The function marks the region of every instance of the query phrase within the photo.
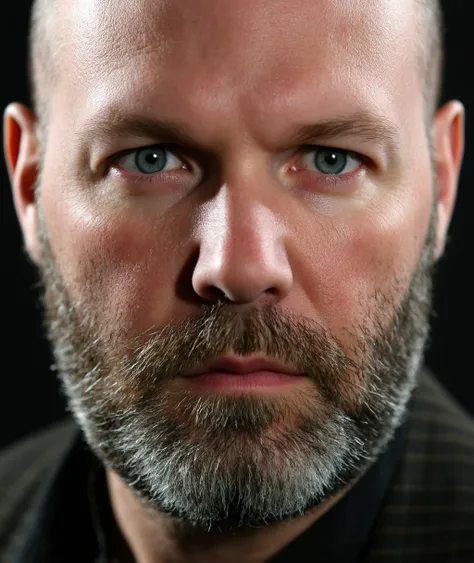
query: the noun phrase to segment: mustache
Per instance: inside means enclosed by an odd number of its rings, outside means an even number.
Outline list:
[[[152,327],[130,340],[124,355],[124,346],[117,343],[109,345],[108,362],[116,370],[118,365],[123,374],[132,374],[137,381],[159,384],[205,363],[216,361],[226,353],[243,357],[256,354],[293,366],[300,373],[305,373],[317,383],[319,389],[331,402],[340,397],[340,389],[335,389],[336,381],[347,380],[349,372],[360,372],[360,366],[346,354],[342,345],[334,335],[317,322],[292,314],[287,314],[272,306],[240,312],[223,303],[219,302],[201,308],[197,313],[163,327]],[[84,335],[84,342],[96,346],[98,334]],[[121,350],[116,355],[109,350]]]
[[[184,369],[188,369],[198,363],[214,361],[227,352],[240,356],[246,356],[259,353],[285,363],[296,364],[297,371],[306,371],[306,362],[301,363],[301,359],[315,347],[325,354],[339,352],[338,357],[345,356],[341,344],[330,332],[314,321],[281,312],[274,307],[269,307],[238,312],[221,303],[217,303],[210,306],[204,306],[195,314],[191,315],[180,321],[168,324],[163,327],[152,327],[143,332],[132,340],[133,354],[137,359],[143,356],[161,356],[163,352],[180,360]],[[178,357],[185,349],[186,357]],[[296,349],[298,354],[292,353]]]
[[[72,303],[65,288],[60,288],[55,284],[46,284],[45,300],[50,302],[46,308],[51,336],[55,341],[74,342],[75,348],[83,350],[82,357],[88,364],[88,371],[108,373],[113,365],[114,372],[119,368],[122,373],[133,373],[136,379],[155,378],[157,383],[180,375],[205,363],[214,362],[224,355],[248,356],[258,354],[282,363],[291,365],[300,373],[304,373],[317,380],[319,386],[324,389],[335,376],[356,369],[356,363],[347,356],[342,344],[330,331],[314,320],[307,319],[303,316],[284,312],[275,306],[238,310],[221,301],[200,307],[198,311],[182,319],[159,327],[153,326],[137,335],[128,338],[121,334],[104,334],[103,326],[91,311]],[[58,296],[64,302],[59,305]],[[47,290],[55,286],[53,292]],[[61,309],[62,315],[56,314]]]

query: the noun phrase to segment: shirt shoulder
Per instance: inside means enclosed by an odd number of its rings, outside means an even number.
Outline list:
[[[407,422],[408,428],[404,451],[375,527],[371,552],[367,562],[399,561],[406,563],[472,563],[474,559],[474,419],[461,407],[429,372],[423,371],[412,399]]]
[[[61,453],[70,442],[77,431],[77,426],[72,419],[67,419],[32,434],[13,444],[0,452],[0,561],[6,560],[6,554],[11,550],[16,538],[27,525],[28,516],[34,505],[36,494],[41,487],[47,475],[60,457]]]

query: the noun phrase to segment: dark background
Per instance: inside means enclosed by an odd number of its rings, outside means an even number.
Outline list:
[[[473,344],[473,285],[474,181],[474,89],[472,85],[474,76],[472,37],[472,0],[450,0],[443,2],[445,17],[446,65],[443,101],[455,98],[461,100],[466,108],[466,149],[457,203],[450,231],[450,240],[444,257],[439,266],[436,283],[432,337],[426,356],[426,363],[463,406],[474,414],[474,369],[470,356]],[[1,383],[0,388],[0,447],[64,416],[65,402],[60,393],[56,377],[50,368],[52,362],[48,345],[43,336],[35,272],[25,256],[19,228],[14,213],[6,169],[3,160],[0,166],[2,228],[2,278],[3,286]],[[2,111],[11,100],[29,103],[26,68],[28,19],[30,4],[27,0],[13,2],[2,2],[0,10],[0,39],[2,43],[2,69],[0,73],[0,106]]]

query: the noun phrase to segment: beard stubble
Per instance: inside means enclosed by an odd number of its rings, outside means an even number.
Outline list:
[[[399,295],[403,282],[394,280],[390,295],[375,291],[358,326],[350,330],[354,345],[350,352],[328,330],[305,317],[290,315],[273,306],[239,312],[223,301],[204,306],[194,315],[173,324],[154,328],[126,340],[105,330],[106,323],[94,313],[89,302],[72,300],[54,257],[38,201],[42,261],[41,274],[46,325],[61,383],[71,412],[81,428],[92,451],[107,468],[114,470],[145,506],[198,529],[257,527],[294,518],[337,494],[362,473],[386,447],[401,422],[414,387],[428,332],[428,320],[431,307],[435,213],[432,215],[423,251],[400,302],[395,306],[393,295]],[[226,353],[245,356],[257,353],[291,365],[308,376],[308,384],[285,396],[197,394],[177,384],[177,377],[187,370],[216,359]],[[387,311],[394,311],[387,324]]]

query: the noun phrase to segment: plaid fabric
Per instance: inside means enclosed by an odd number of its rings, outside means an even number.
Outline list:
[[[406,448],[399,468],[374,530],[367,563],[474,563],[474,422],[446,393],[439,383],[424,372],[414,396],[413,410],[410,417]]]
[[[422,372],[413,399],[405,451],[371,535],[371,539],[363,563],[474,563],[474,421],[454,402],[440,385],[426,372]],[[35,496],[50,470],[72,438],[76,427],[71,421],[66,421],[24,440],[0,454],[0,563],[15,563],[15,554],[24,541],[35,506]],[[317,562],[317,553],[306,561]]]

